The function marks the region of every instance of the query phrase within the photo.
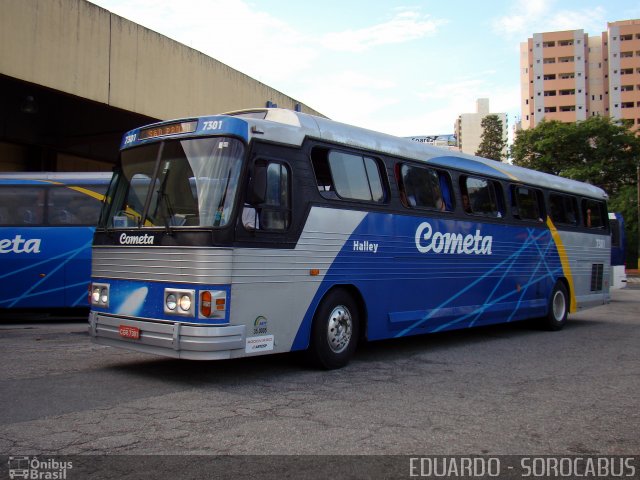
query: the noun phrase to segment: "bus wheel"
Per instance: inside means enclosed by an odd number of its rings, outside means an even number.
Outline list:
[[[569,300],[567,290],[565,286],[562,282],[558,281],[555,285],[549,302],[548,311],[547,315],[544,320],[544,325],[547,330],[557,331],[563,328],[566,322],[569,308]]]
[[[308,353],[313,363],[324,369],[336,369],[345,366],[351,358],[356,348],[359,330],[358,308],[352,297],[346,292],[342,290],[332,290],[320,303],[313,320],[310,345]]]

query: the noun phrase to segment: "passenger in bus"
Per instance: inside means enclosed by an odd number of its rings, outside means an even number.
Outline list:
[[[462,202],[463,208],[466,213],[472,213],[469,199],[468,195],[465,193],[463,193],[462,196]]]
[[[0,225],[8,225],[12,223],[13,223],[13,221],[9,213],[9,211],[8,207],[0,207]]]
[[[242,213],[242,222],[245,229],[250,230],[255,230],[259,229],[259,224],[258,211],[252,206],[248,204],[245,204]]]

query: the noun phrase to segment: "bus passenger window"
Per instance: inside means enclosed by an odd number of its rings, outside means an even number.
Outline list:
[[[49,225],[94,225],[97,223],[101,205],[100,200],[92,196],[82,192],[65,187],[53,187],[49,189],[48,207],[47,216]],[[94,192],[104,193],[104,187],[96,185],[92,185],[87,188]]]
[[[453,208],[453,203],[451,199],[451,190],[449,176],[443,172],[440,172],[433,169],[404,164],[400,166],[399,187],[401,200],[406,207],[411,208],[421,208],[438,210],[443,211],[451,211]]]
[[[324,198],[339,198],[347,200],[356,200],[380,203],[385,202],[387,195],[379,163],[375,158],[317,147],[311,153],[313,167],[319,191]]]
[[[577,203],[575,198],[567,195],[555,194],[553,193],[549,195],[549,201],[550,217],[554,223],[570,225],[577,225]]]
[[[463,209],[468,213],[490,217],[499,218],[503,217],[504,213],[504,208],[501,189],[497,182],[486,179],[475,177],[461,177],[460,183],[463,205]]]
[[[0,189],[0,222],[4,225],[42,225],[45,199],[45,189],[40,187],[22,186],[8,186]]]
[[[531,220],[541,222],[543,222],[544,212],[542,204],[542,195],[539,190],[521,186],[512,186],[511,193],[512,209],[515,217],[524,220]]]
[[[586,228],[604,229],[606,225],[605,223],[604,206],[602,202],[588,199],[583,199],[582,203],[583,223]]]

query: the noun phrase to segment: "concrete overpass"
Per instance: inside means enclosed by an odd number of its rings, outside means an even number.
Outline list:
[[[204,54],[114,14],[85,0],[0,0],[0,171],[71,171],[108,170],[115,161],[122,133],[134,127],[157,120],[216,113],[239,109],[265,106],[267,102],[313,114],[320,114],[298,101]]]

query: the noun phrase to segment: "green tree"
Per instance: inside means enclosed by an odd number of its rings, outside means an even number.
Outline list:
[[[563,173],[574,164],[579,161],[580,155],[578,127],[575,123],[565,123],[557,121],[542,121],[535,128],[521,131],[517,134],[511,149],[511,155],[514,164],[547,173],[564,176]]]
[[[574,123],[564,123],[556,121],[542,121],[534,128],[518,132],[511,150],[513,164],[590,183],[604,189],[610,195],[609,210],[621,212],[625,218],[627,245],[627,266],[635,265],[637,260],[637,185],[636,170],[640,157],[640,140],[627,124],[604,117],[591,117],[585,121]]]
[[[482,129],[481,142],[478,149],[475,153],[476,155],[495,160],[502,161],[505,157],[506,140],[503,135],[503,126],[502,122],[497,115],[487,115],[482,119],[481,124]]]

